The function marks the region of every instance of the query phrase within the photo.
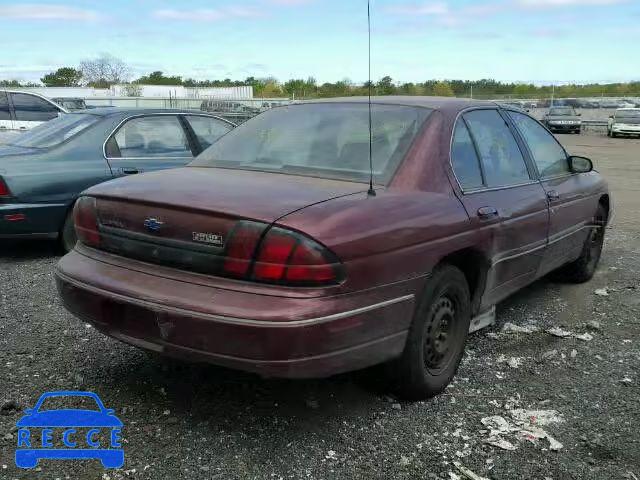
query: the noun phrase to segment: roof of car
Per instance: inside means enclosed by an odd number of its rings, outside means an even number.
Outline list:
[[[99,116],[103,116],[127,114],[141,115],[148,114],[168,113],[183,114],[202,114],[207,115],[207,112],[202,112],[201,110],[193,109],[181,109],[159,108],[146,108],[124,107],[98,107],[89,109],[76,111],[71,114],[89,114]]]
[[[372,103],[407,106],[415,106],[440,110],[461,110],[475,106],[497,106],[495,102],[452,97],[411,96],[375,96],[371,98]],[[368,97],[364,96],[331,98],[306,101],[300,103],[368,103]]]
[[[617,111],[640,111],[640,108],[634,107],[627,107],[623,108],[618,108]]]

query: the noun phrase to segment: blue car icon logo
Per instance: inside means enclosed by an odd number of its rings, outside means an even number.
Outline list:
[[[20,468],[34,468],[40,459],[100,459],[105,468],[120,468],[124,462],[124,453],[120,443],[122,422],[113,414],[114,410],[106,409],[99,398],[95,393],[75,391],[60,391],[46,393],[41,396],[34,408],[25,410],[25,415],[17,422],[18,434],[18,447],[15,452],[15,463]],[[52,397],[85,397],[80,400],[94,399],[97,409],[59,409],[47,410],[42,407],[44,401]]]

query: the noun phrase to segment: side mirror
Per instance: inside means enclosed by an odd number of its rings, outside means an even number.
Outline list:
[[[582,116],[582,113],[577,113],[577,116]]]
[[[573,173],[587,173],[593,171],[593,165],[592,161],[588,158],[579,156],[571,156],[569,158],[570,168]]]

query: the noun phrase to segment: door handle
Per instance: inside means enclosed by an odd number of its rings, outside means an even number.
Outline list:
[[[126,175],[137,174],[141,172],[137,169],[138,168],[133,167],[125,167],[120,169],[121,172]]]
[[[488,220],[493,219],[499,216],[499,214],[498,210],[494,207],[485,206],[487,207],[482,207],[478,209],[477,213],[478,217],[482,220]]]
[[[560,196],[557,191],[553,190],[551,190],[547,192],[547,196],[550,201],[555,201],[559,200]]]

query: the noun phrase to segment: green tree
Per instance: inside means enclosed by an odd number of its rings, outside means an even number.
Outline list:
[[[155,71],[145,76],[142,76],[133,82],[139,84],[154,85],[183,85],[182,77],[178,76],[165,76],[162,71]]]
[[[396,89],[392,79],[390,76],[384,76],[377,84],[377,95],[393,95]]]
[[[43,84],[48,87],[60,86],[61,87],[70,87],[79,86],[83,75],[81,71],[71,67],[60,67],[55,72],[51,72],[45,75],[40,79]]]
[[[443,96],[445,97],[454,96],[454,92],[448,82],[437,82],[433,87],[433,94],[436,96]]]

